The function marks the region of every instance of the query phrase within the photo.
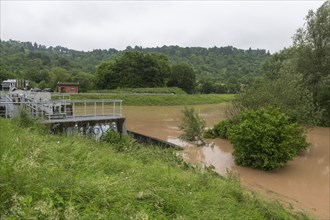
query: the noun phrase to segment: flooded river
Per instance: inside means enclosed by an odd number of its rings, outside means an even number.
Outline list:
[[[308,133],[308,140],[311,144],[310,148],[290,162],[286,166],[275,172],[266,172],[244,167],[236,166],[232,156],[232,145],[226,140],[220,139],[208,140],[208,146],[202,147],[197,147],[181,142],[178,138],[180,131],[178,127],[181,121],[183,106],[155,107],[134,107],[126,106],[123,113],[126,117],[126,125],[128,129],[134,131],[171,142],[186,147],[182,154],[183,158],[187,161],[194,164],[199,164],[212,165],[218,173],[224,175],[229,171],[240,177],[242,184],[254,191],[270,199],[275,199],[298,210],[302,210],[316,216],[321,219],[329,219],[329,154],[330,128],[315,128]],[[220,120],[224,118],[224,113],[227,103],[214,105],[198,105],[194,106],[200,116],[206,120],[206,126],[211,127]]]

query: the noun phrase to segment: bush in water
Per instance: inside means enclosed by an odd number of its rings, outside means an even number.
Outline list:
[[[215,138],[220,137],[218,138],[223,138],[227,139],[228,137],[228,132],[231,127],[236,124],[237,124],[237,117],[235,117],[231,119],[227,119],[219,122],[220,123],[215,124],[213,128],[208,130],[204,133],[204,138]]]
[[[275,108],[267,108],[254,111],[249,110],[242,113],[239,117],[239,123],[232,126],[228,132],[228,137],[233,146],[234,150],[233,154],[235,158],[235,162],[239,165],[251,167],[266,170],[276,170],[286,164],[289,160],[293,159],[296,155],[304,150],[309,145],[306,141],[303,128],[299,127],[296,123],[292,123],[289,117]]]
[[[182,123],[179,127],[183,132],[183,134],[181,134],[180,138],[187,141],[193,141],[200,142],[204,145],[204,142],[202,138],[204,129],[206,124],[204,120],[199,117],[194,108],[188,108],[186,106],[182,112],[184,115]]]

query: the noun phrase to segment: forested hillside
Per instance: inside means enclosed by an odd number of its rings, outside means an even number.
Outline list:
[[[190,48],[184,48],[177,46],[166,46],[154,48],[128,47],[124,51],[119,51],[115,49],[101,50],[100,49],[86,52],[73,50],[59,46],[53,47],[49,47],[35,43],[10,40],[0,42],[0,53],[1,57],[0,68],[0,81],[10,78],[17,78],[28,79],[32,81],[33,85],[41,88],[48,87],[54,88],[57,81],[74,81],[80,83],[80,91],[85,91],[93,89],[98,89],[97,84],[96,70],[98,65],[103,61],[116,59],[126,52],[138,51],[144,53],[149,53],[162,54],[167,56],[170,65],[187,64],[193,68],[197,80],[195,92],[210,93],[233,93],[238,92],[241,85],[249,83],[253,77],[261,75],[261,64],[271,55],[265,50],[242,50],[231,46],[218,48],[217,47],[209,48],[194,47]]]

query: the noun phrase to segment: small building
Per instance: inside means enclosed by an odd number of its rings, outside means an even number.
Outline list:
[[[65,82],[58,82],[57,85],[56,91],[62,93],[78,93],[78,91],[79,83]]]
[[[7,79],[9,80],[4,80],[1,84],[2,90],[5,91],[12,91],[16,89],[27,90],[30,88],[29,84],[29,80],[15,79]]]
[[[16,85],[16,79],[9,79],[4,81],[3,81],[1,85],[2,86],[2,90],[5,91],[12,91],[14,87],[15,89]]]

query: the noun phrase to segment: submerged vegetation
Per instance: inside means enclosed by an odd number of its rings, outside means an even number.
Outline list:
[[[183,115],[183,119],[181,124],[179,127],[183,132],[180,136],[181,139],[187,141],[191,142],[195,142],[199,145],[205,144],[203,140],[203,134],[206,124],[205,120],[201,119],[198,114],[195,110],[194,108],[189,108],[185,107],[182,111]]]
[[[289,117],[276,108],[267,107],[256,110],[247,110],[232,118],[219,122],[211,129],[205,132],[204,137],[211,138],[219,137],[228,139],[233,144],[233,154],[236,164],[264,170],[276,170],[283,166],[308,147],[306,140],[304,129],[297,124]]]
[[[236,179],[230,178],[223,178],[212,171],[191,166],[175,155],[177,150],[160,148],[150,145],[142,145],[128,139],[122,139],[112,133],[101,142],[82,137],[70,137],[58,135],[51,135],[41,131],[38,125],[25,128],[17,125],[14,120],[0,119],[0,213],[2,219],[149,219],[216,219],[220,218],[233,219],[240,219],[243,215],[245,219],[308,219],[304,214],[297,214],[287,211],[277,203],[265,202],[252,193],[244,190]]]

